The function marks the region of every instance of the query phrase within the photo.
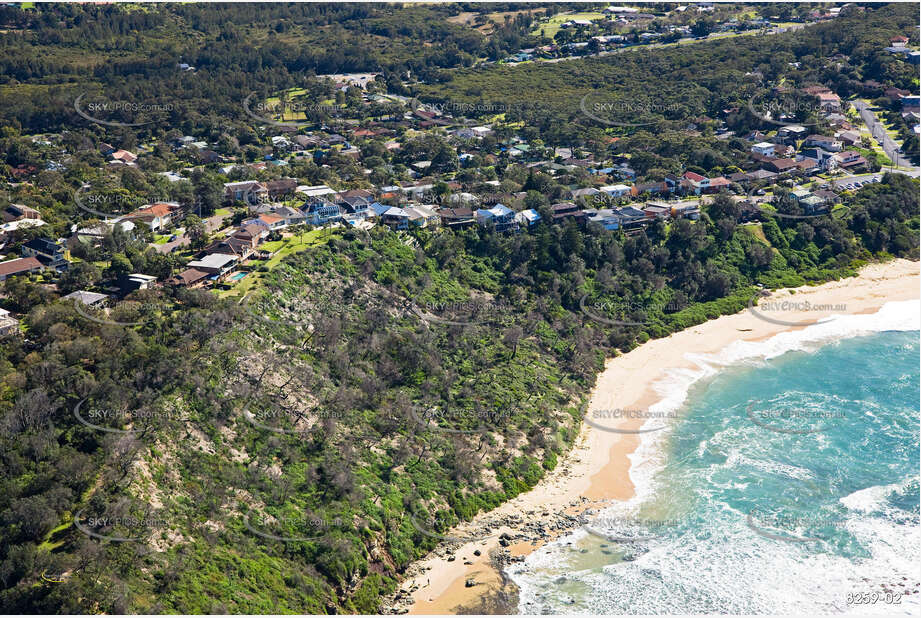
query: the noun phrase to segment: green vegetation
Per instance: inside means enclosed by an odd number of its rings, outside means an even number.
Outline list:
[[[851,274],[866,261],[896,255],[918,258],[918,181],[895,173],[857,192],[843,218],[769,219],[761,227],[770,247],[748,226],[736,227],[737,205],[720,195],[698,223],[680,220],[634,237],[576,225],[539,227],[531,233],[505,237],[479,228],[461,232],[416,230],[417,250],[386,229],[332,233],[326,243],[288,256],[267,273],[243,306],[201,291],[143,293],[138,299],[170,307],[127,329],[87,321],[28,281],[12,278],[3,289],[25,311],[30,345],[16,340],[2,349],[0,380],[3,463],[0,517],[5,523],[0,566],[6,578],[0,602],[7,611],[132,612],[374,612],[381,594],[393,588],[403,567],[432,548],[436,541],[413,524],[436,517],[438,531],[525,491],[553,467],[575,438],[588,393],[606,356],[747,305],[759,284],[771,287],[815,283]],[[138,535],[142,542],[101,543],[66,525],[78,513],[158,522],[142,528],[104,527],[105,534]],[[131,410],[136,434],[107,435],[79,423],[72,411],[85,398],[84,410]],[[41,573],[68,574],[61,582],[42,582]],[[590,314],[643,325],[613,326]],[[277,541],[253,533],[252,529],[295,540]],[[101,421],[124,430],[124,416]],[[796,209],[781,201],[779,211]]]

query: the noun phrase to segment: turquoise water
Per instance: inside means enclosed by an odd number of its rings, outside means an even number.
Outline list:
[[[681,419],[646,450],[660,453],[644,479],[638,466],[638,498],[594,515],[588,527],[537,552],[509,572],[520,588],[520,612],[537,614],[774,613],[918,613],[921,598],[918,555],[919,539],[919,331],[909,330],[838,339],[730,366],[693,383],[681,408]]]
[[[243,272],[239,272],[232,275],[231,275],[230,279],[237,281],[238,281],[245,277],[247,273]]]

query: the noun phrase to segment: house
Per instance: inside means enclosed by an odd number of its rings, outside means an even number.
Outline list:
[[[0,281],[3,281],[12,276],[24,274],[30,274],[39,272],[46,267],[35,257],[26,257],[0,262]]]
[[[682,176],[683,183],[681,187],[686,188],[699,195],[702,192],[709,188],[710,183],[710,179],[694,172],[688,171]]]
[[[223,254],[235,256],[239,262],[246,259],[255,252],[256,248],[252,239],[234,235],[221,240],[217,240],[205,249],[205,253],[210,254]],[[261,229],[265,229],[265,227],[256,225]]]
[[[286,227],[286,222],[284,218],[275,214],[269,213],[265,213],[256,218],[255,223],[266,227],[271,231],[279,230]]]
[[[621,184],[616,184],[614,185],[608,185],[600,187],[600,191],[611,197],[622,197],[631,194],[631,187]]]
[[[821,199],[824,204],[834,204],[838,202],[838,198],[837,194],[833,191],[825,189],[819,189],[821,190],[814,191],[813,195]]]
[[[306,223],[319,226],[335,222],[341,219],[342,212],[340,206],[322,198],[309,198],[302,207],[305,217]]]
[[[815,161],[823,171],[828,171],[837,167],[837,160],[833,153],[827,151],[820,148],[807,148],[799,153],[796,160],[801,161],[806,159]]]
[[[361,195],[343,196],[341,193],[337,202],[344,211],[348,213],[366,215],[368,210],[373,202],[372,198]]]
[[[838,138],[820,135],[809,135],[803,143],[803,147],[818,147],[827,151],[834,152],[839,152],[842,148],[842,143]]]
[[[243,202],[250,206],[254,206],[264,201],[268,195],[268,189],[262,182],[249,180],[251,181],[243,181],[224,183],[224,203]]]
[[[760,220],[762,213],[761,209],[754,204],[748,201],[744,201],[739,204],[740,208],[740,212],[738,218],[738,223],[746,223],[758,221]]]
[[[125,217],[135,219],[145,222],[153,232],[164,230],[181,217],[182,209],[178,203],[172,202],[159,202],[157,203],[143,206]]]
[[[861,142],[861,138],[859,133],[851,131],[842,131],[837,134],[837,138],[842,144],[842,146],[852,146]]]
[[[809,195],[799,200],[799,203],[807,214],[813,214],[823,212],[828,210],[826,203],[823,199],[810,193]]]
[[[723,176],[719,176],[710,179],[705,191],[707,193],[717,193],[730,187],[731,181]]]
[[[210,149],[201,149],[195,152],[195,156],[200,163],[206,165],[208,164],[219,163],[223,161],[223,157],[215,151]]]
[[[9,311],[0,308],[0,337],[5,337],[19,333],[19,321],[11,317]]]
[[[628,180],[632,181],[636,179],[636,173],[634,169],[625,164],[619,164],[614,166],[614,168],[611,173],[612,175]]]
[[[625,207],[615,211],[620,219],[621,228],[625,230],[638,229],[643,227],[647,224],[648,220],[646,213],[639,209],[632,207]]]
[[[271,214],[279,217],[284,220],[284,227],[306,223],[306,215],[300,210],[285,206],[274,210]]]
[[[168,280],[167,283],[174,286],[192,288],[199,287],[205,283],[210,275],[208,272],[194,268],[187,268]]]
[[[630,194],[635,197],[644,194],[660,194],[669,193],[671,190],[669,185],[663,181],[658,182],[640,183],[634,185],[631,189]]]
[[[905,48],[909,40],[908,38],[900,35],[890,39],[890,46],[894,48]]]
[[[123,275],[118,279],[116,283],[122,296],[125,296],[135,291],[143,289],[149,289],[156,283],[156,277],[154,276],[138,273]]]
[[[211,280],[219,280],[235,268],[239,260],[238,256],[230,254],[218,253],[211,253],[198,260],[190,261],[186,267],[209,273]]]
[[[579,222],[585,221],[587,214],[575,204],[571,202],[564,202],[551,205],[551,210],[553,222],[556,223],[560,222],[566,219],[574,219]]]
[[[70,300],[75,302],[79,302],[86,306],[93,307],[102,306],[109,297],[108,295],[99,293],[82,290],[73,292],[62,297],[62,300]]]
[[[665,220],[669,218],[671,214],[671,206],[652,203],[646,203],[648,204],[641,209],[648,219],[661,219]]]
[[[783,143],[789,145],[795,145],[797,141],[803,139],[808,133],[808,128],[798,125],[789,125],[778,128],[777,135]]]
[[[587,222],[601,225],[604,229],[612,231],[620,229],[621,225],[621,218],[615,213],[613,209],[591,209],[585,211],[587,216]]]
[[[822,110],[826,112],[836,112],[841,110],[841,103],[840,98],[837,94],[831,93],[820,93],[816,95],[819,100],[819,105]]]
[[[256,248],[269,233],[269,231],[265,226],[252,223],[243,225],[233,233],[231,237],[239,240],[249,245],[252,249]]]
[[[297,187],[295,192],[300,195],[302,195],[307,198],[323,198],[334,194],[337,192],[324,184],[320,185],[310,186],[302,185]]]
[[[533,209],[527,209],[517,213],[515,218],[519,225],[528,228],[538,223],[541,219],[540,213]]]
[[[119,161],[127,165],[133,165],[137,159],[137,155],[126,150],[116,150],[109,155],[111,160],[115,161]]]
[[[35,238],[22,246],[21,253],[24,258],[33,257],[37,259],[46,267],[51,268],[59,272],[66,270],[68,266],[68,262],[65,256],[65,251],[64,247],[51,239],[43,238]]]
[[[844,151],[836,155],[838,162],[838,167],[849,172],[853,172],[857,170],[868,169],[869,165],[868,161],[859,153],[855,151]]]
[[[444,225],[450,228],[462,229],[474,225],[476,221],[473,211],[467,208],[440,208],[438,212]]]
[[[761,181],[770,180],[777,176],[778,173],[763,169],[759,169],[754,171],[747,174],[748,179],[752,181]]]
[[[671,216],[674,218],[683,218],[693,220],[699,220],[701,212],[698,202],[687,202],[685,203],[677,204],[671,206]]]
[[[408,230],[411,217],[410,213],[404,209],[396,207],[389,207],[380,214],[381,223],[389,226],[395,230]]]
[[[409,209],[411,216],[411,221],[422,227],[436,227],[441,225],[441,218],[435,205],[421,204],[415,204]],[[421,222],[412,216],[413,212],[418,214],[421,218]]]
[[[297,187],[297,179],[284,177],[279,179],[264,182],[269,198],[274,199],[293,195]]]
[[[766,142],[760,142],[751,146],[751,152],[765,157],[773,157],[775,150],[775,144]]]
[[[39,211],[27,206],[19,204],[11,204],[0,214],[4,223],[28,219],[36,220],[40,220],[41,218]]]
[[[797,162],[792,159],[774,159],[765,163],[765,167],[769,170],[779,174],[798,170]]]
[[[477,222],[481,225],[493,224],[498,232],[512,231],[517,231],[519,228],[515,216],[515,211],[500,203],[488,209],[478,209],[475,214]]]

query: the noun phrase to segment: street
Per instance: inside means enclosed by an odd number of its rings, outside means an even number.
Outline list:
[[[885,128],[865,102],[859,100],[855,100],[851,102],[876,140],[881,146],[886,154],[892,161],[895,166],[900,167],[906,167],[910,168],[914,167],[911,161],[901,155],[898,151],[900,147],[888,134]]]

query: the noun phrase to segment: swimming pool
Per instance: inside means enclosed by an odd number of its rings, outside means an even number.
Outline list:
[[[230,280],[238,281],[243,278],[248,274],[244,272],[238,272],[230,276]]]

